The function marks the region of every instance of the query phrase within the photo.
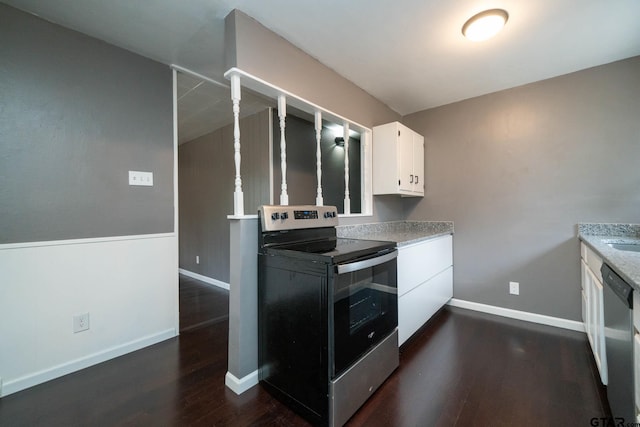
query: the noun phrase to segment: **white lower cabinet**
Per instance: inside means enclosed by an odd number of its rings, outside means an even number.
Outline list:
[[[399,247],[398,262],[398,316],[399,344],[402,344],[422,326],[432,316],[452,298],[453,288],[452,235],[447,235],[409,246]]]
[[[634,336],[634,381],[636,413],[638,420],[640,424],[640,295],[637,289],[633,293],[633,314]]]
[[[636,414],[640,414],[640,334],[636,329],[634,337],[634,372],[635,392],[635,396]]]
[[[600,375],[601,381],[605,386],[607,383],[607,367],[604,328],[604,320],[603,287],[600,269],[602,265],[602,259],[593,251],[583,243],[581,241],[581,263],[583,320],[585,328]]]

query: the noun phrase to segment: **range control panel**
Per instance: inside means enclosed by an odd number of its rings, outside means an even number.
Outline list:
[[[296,229],[328,227],[338,225],[338,219],[337,208],[333,206],[293,205],[284,206],[278,205],[264,205],[259,208],[263,231],[275,231]]]

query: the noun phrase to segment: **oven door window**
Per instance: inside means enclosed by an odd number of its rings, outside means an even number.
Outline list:
[[[334,284],[334,366],[333,375],[337,376],[394,330],[397,326],[397,267],[396,258],[383,263],[348,272],[337,274]]]

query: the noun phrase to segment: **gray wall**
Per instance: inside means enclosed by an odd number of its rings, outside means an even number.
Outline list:
[[[325,205],[333,205],[337,206],[339,212],[344,212],[344,195],[345,191],[344,172],[344,162],[345,150],[344,146],[337,146],[335,143],[335,136],[330,132],[323,132],[321,139],[322,169],[323,201]],[[361,147],[360,140],[350,137],[349,140],[349,185],[351,213],[361,213]]]
[[[400,119],[400,115],[350,81],[341,76],[263,25],[241,11],[234,10],[225,19],[225,39],[227,68],[236,67],[331,111],[368,127]]]
[[[187,270],[228,283],[229,279],[229,240],[230,226],[227,216],[233,213],[233,199],[235,172],[235,165],[233,159],[233,126],[230,125],[179,146],[179,213],[180,267]],[[269,203],[269,109],[240,120],[241,148],[241,173],[246,214],[255,214],[259,205]],[[200,257],[200,264],[195,263],[196,254]]]
[[[404,200],[405,213],[410,220],[451,220],[455,222],[454,255],[455,272],[454,297],[466,300],[576,320],[580,320],[579,247],[576,237],[576,222],[640,222],[640,56],[630,59],[417,113],[405,117],[402,122],[425,136],[426,154],[426,193],[423,199]],[[510,296],[507,289],[509,280],[520,282],[520,296]]]
[[[173,177],[172,78],[168,67],[124,50],[0,4],[0,155],[0,243],[8,243],[170,232],[173,228]],[[154,187],[128,187],[128,170],[150,171],[154,173]]]
[[[316,148],[317,144],[314,124],[308,120],[288,114],[286,120],[286,126],[285,133],[287,145],[286,155],[287,161],[287,190],[290,204],[315,204],[317,189],[316,160]],[[336,147],[334,134],[325,127],[321,134],[321,148],[323,201],[325,205],[334,205],[338,207],[338,212],[344,212],[344,147]],[[360,141],[350,137],[349,153],[351,212],[359,214],[361,210],[360,179],[361,172],[360,163]],[[273,158],[274,184],[274,202],[278,203],[281,190],[281,161],[279,144],[280,136],[279,119],[275,111],[273,117],[273,139],[274,143]]]

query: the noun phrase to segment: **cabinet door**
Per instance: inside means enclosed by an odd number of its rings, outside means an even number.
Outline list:
[[[591,269],[586,267],[587,293],[587,317],[588,323],[587,327],[588,335],[595,361],[599,371],[601,380],[605,386],[607,383],[607,378],[606,353],[604,331],[603,300],[603,286],[599,281]]]
[[[634,365],[635,389],[635,393],[636,411],[639,412],[640,408],[640,334],[635,333],[634,338],[634,358],[635,362]]]
[[[633,304],[634,309],[632,310],[633,312],[633,322],[634,326],[637,331],[640,331],[640,292],[636,290],[633,293]]]
[[[595,312],[593,317],[595,334],[594,332],[594,340],[596,343],[596,352],[598,356],[598,367],[600,372],[601,380],[604,385],[608,384],[607,366],[606,349],[605,345],[604,318],[603,285],[598,281],[594,274],[593,278],[594,288],[594,300]]]
[[[585,318],[584,322],[587,335],[589,342],[593,351],[594,348],[593,331],[593,320],[592,322],[593,310],[592,304],[593,298],[592,294],[593,292],[593,286],[591,276],[587,267],[585,263],[584,289],[586,302]]]
[[[583,303],[582,318],[585,328],[585,332],[589,335],[588,324],[588,319],[587,315],[588,311],[587,309],[588,299],[588,281],[587,266],[583,259],[581,259],[581,286],[583,299]]]
[[[425,180],[424,173],[424,137],[416,133],[413,133],[413,168],[414,182],[413,191],[424,195],[424,184]]]
[[[413,165],[413,159],[414,155],[413,150],[413,134],[414,132],[404,126],[400,125],[398,127],[398,177],[400,190],[409,191],[413,191],[414,186]]]

